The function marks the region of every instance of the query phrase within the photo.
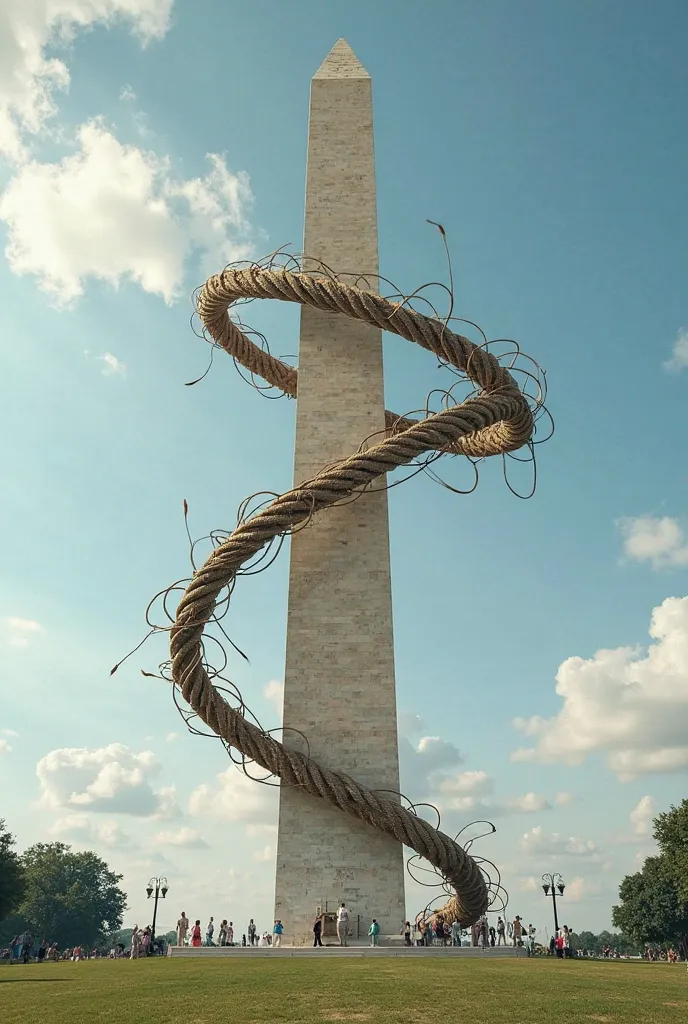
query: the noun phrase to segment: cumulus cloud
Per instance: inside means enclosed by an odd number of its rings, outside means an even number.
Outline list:
[[[75,813],[61,818],[54,822],[50,829],[50,833],[55,837],[75,841],[82,844],[95,843],[111,848],[122,848],[128,846],[130,842],[130,838],[115,821],[94,821],[86,814]]]
[[[155,791],[151,782],[160,772],[162,766],[151,751],[136,753],[123,744],[114,743],[102,748],[63,748],[52,751],[39,761],[36,769],[41,789],[40,805],[50,808],[65,808],[98,813],[118,813],[144,817],[169,818],[179,814],[173,787],[168,787]]]
[[[263,696],[270,702],[277,713],[280,721],[282,721],[283,713],[284,689],[284,682],[277,680],[270,680],[263,689]]]
[[[677,373],[684,369],[688,368],[688,330],[681,328],[678,332],[673,346],[671,358],[663,364],[664,368],[669,371]]]
[[[173,731],[166,734],[166,742],[175,742],[180,738],[180,734]]]
[[[277,788],[260,784],[247,777],[244,773],[232,765],[217,775],[217,786],[202,784],[193,791],[189,799],[189,813],[194,816],[205,817],[215,820],[249,825],[266,824],[273,824],[277,817]]]
[[[162,831],[156,835],[153,841],[156,846],[170,846],[181,847],[189,849],[206,849],[209,845],[197,830],[186,827],[182,827],[176,832],[166,831]]]
[[[579,902],[597,892],[597,887],[580,876],[574,876],[566,886],[566,898],[568,902]]]
[[[11,752],[13,748],[6,739],[0,737],[0,755],[7,754]]]
[[[4,618],[7,641],[11,647],[28,647],[32,639],[45,632],[44,628],[38,621],[12,616]]]
[[[640,562],[647,561],[657,570],[688,565],[688,541],[680,524],[675,518],[646,516],[622,519],[618,524],[624,543],[624,552],[627,557]]]
[[[641,774],[685,771],[688,767],[688,597],[667,599],[653,610],[649,633],[654,642],[646,651],[630,647],[599,651],[591,658],[571,657],[561,664],[556,677],[556,693],[562,698],[563,706],[554,717],[540,720],[532,733],[537,739],[537,746],[516,750],[511,759],[578,764],[595,752],[605,752],[609,766],[623,782]]]
[[[107,352],[98,358],[103,365],[101,373],[106,376],[125,376],[126,368],[125,364],[119,360],[116,356],[111,353]]]
[[[524,892],[533,892],[537,891],[541,884],[540,881],[533,876],[529,876],[525,877],[518,878],[518,888]]]
[[[87,279],[98,279],[115,287],[128,280],[171,304],[180,293],[187,259],[196,252],[202,255],[202,273],[209,273],[229,262],[246,258],[251,251],[250,228],[247,213],[253,199],[246,173],[232,174],[220,154],[208,154],[209,171],[205,176],[187,180],[175,179],[168,159],[138,147],[121,143],[101,121],[95,120],[78,127],[75,152],[54,163],[27,162],[19,168],[0,198],[0,217],[8,227],[6,254],[11,269],[18,275],[33,274],[57,305],[70,305],[83,294]]]
[[[0,7],[0,154],[16,162],[27,159],[27,137],[39,133],[56,111],[55,92],[67,90],[70,82],[68,66],[55,53],[66,49],[78,31],[88,30],[98,24],[110,26],[119,22],[127,25],[143,44],[162,37],[168,29],[173,0],[2,0]]]
[[[439,791],[444,794],[463,796],[467,795],[476,796],[482,796],[493,793],[494,781],[484,770],[469,770],[442,779],[438,787]]]
[[[634,836],[641,840],[650,836],[653,820],[656,814],[656,809],[655,804],[651,796],[645,795],[638,803],[629,815]]]
[[[599,851],[594,842],[573,836],[567,837],[558,833],[546,833],[541,826],[536,826],[521,837],[519,844],[520,850],[526,855],[535,859],[540,859],[565,855],[584,858],[599,858]]]
[[[403,786],[415,794],[424,793],[433,782],[433,775],[463,763],[464,757],[454,743],[437,736],[423,736],[416,742],[401,735],[399,743],[400,772]]]
[[[550,803],[543,795],[532,792],[529,792],[521,796],[512,797],[507,799],[506,804],[507,809],[516,812],[529,813],[552,809]]]

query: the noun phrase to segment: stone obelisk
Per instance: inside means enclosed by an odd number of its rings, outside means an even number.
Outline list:
[[[387,494],[380,487],[343,506],[329,510],[291,538],[291,548],[283,727],[305,733],[313,757],[325,766],[345,772],[373,789],[398,791],[398,753],[391,594]],[[404,918],[404,875],[401,845],[318,799],[284,786],[280,791],[275,915],[284,922],[285,943],[312,942],[312,925],[318,907],[334,910],[343,900],[349,907],[352,941],[365,938],[372,916],[379,921],[382,934],[399,934]],[[311,82],[305,215],[304,252],[341,274],[369,274],[369,288],[377,290],[378,251],[371,80],[345,40],[338,40]],[[306,481],[326,465],[354,453],[365,438],[384,429],[382,332],[344,317],[304,307],[301,312],[295,456],[295,484]],[[300,745],[287,730],[284,742]]]

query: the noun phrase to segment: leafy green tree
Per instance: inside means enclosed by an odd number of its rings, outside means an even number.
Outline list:
[[[597,936],[593,933],[589,931],[583,931],[579,933],[572,933],[570,940],[571,948],[579,949],[583,949],[589,952],[597,952],[598,944]]]
[[[20,904],[24,890],[24,877],[20,859],[14,848],[16,844],[14,837],[6,828],[4,820],[0,818],[0,921],[4,920]]]
[[[663,853],[659,856],[647,858],[640,872],[625,877],[620,886],[619,893],[620,903],[613,908],[612,922],[638,943],[671,944],[679,948],[684,956],[688,955],[688,905],[682,891],[685,880],[680,876],[675,857],[667,853]]]
[[[679,807],[671,806],[670,811],[661,813],[654,819],[654,829],[653,834],[662,854],[669,859],[677,876],[679,892],[682,902],[688,902],[688,799],[684,799]]]
[[[106,863],[93,852],[74,853],[68,845],[58,842],[50,844],[38,843],[27,850],[23,857],[25,896],[18,910],[36,936],[45,937],[62,947],[80,943],[91,947],[101,941],[105,932],[115,932],[121,925],[127,897],[118,885],[122,877],[110,871]]]

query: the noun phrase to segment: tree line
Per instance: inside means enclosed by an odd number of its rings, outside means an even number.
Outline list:
[[[105,862],[92,851],[76,853],[65,843],[37,843],[18,855],[14,836],[6,829],[4,820],[0,819],[0,946],[7,945],[15,935],[30,931],[39,941],[44,937],[62,949],[78,945],[91,949],[109,941],[121,926],[126,905],[126,895],[119,886],[122,876],[113,873]]]

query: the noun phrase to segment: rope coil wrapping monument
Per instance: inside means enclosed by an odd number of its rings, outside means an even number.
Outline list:
[[[212,621],[222,592],[231,588],[243,565],[271,542],[309,524],[314,514],[355,496],[380,477],[428,453],[454,453],[477,459],[512,452],[531,442],[534,429],[533,410],[511,374],[488,350],[451,331],[441,319],[427,317],[410,307],[342,282],[333,276],[317,276],[287,269],[254,265],[244,269],[228,269],[206,281],[198,296],[197,309],[208,336],[245,368],[293,398],[297,395],[297,370],[257,346],[229,316],[230,307],[241,300],[267,298],[293,302],[352,318],[415,342],[473,381],[478,390],[474,397],[418,421],[387,412],[385,438],[323,469],[313,478],[278,496],[266,507],[241,522],[195,572],[178,605],[170,636],[171,678],[195,713],[223,742],[280,779],[280,784],[300,787],[410,847],[442,875],[452,898],[442,910],[446,920],[471,925],[489,906],[488,887],[478,862],[463,847],[387,794],[367,789],[345,774],[325,768],[247,720],[242,707],[232,707],[212,681],[203,649],[204,628]]]

